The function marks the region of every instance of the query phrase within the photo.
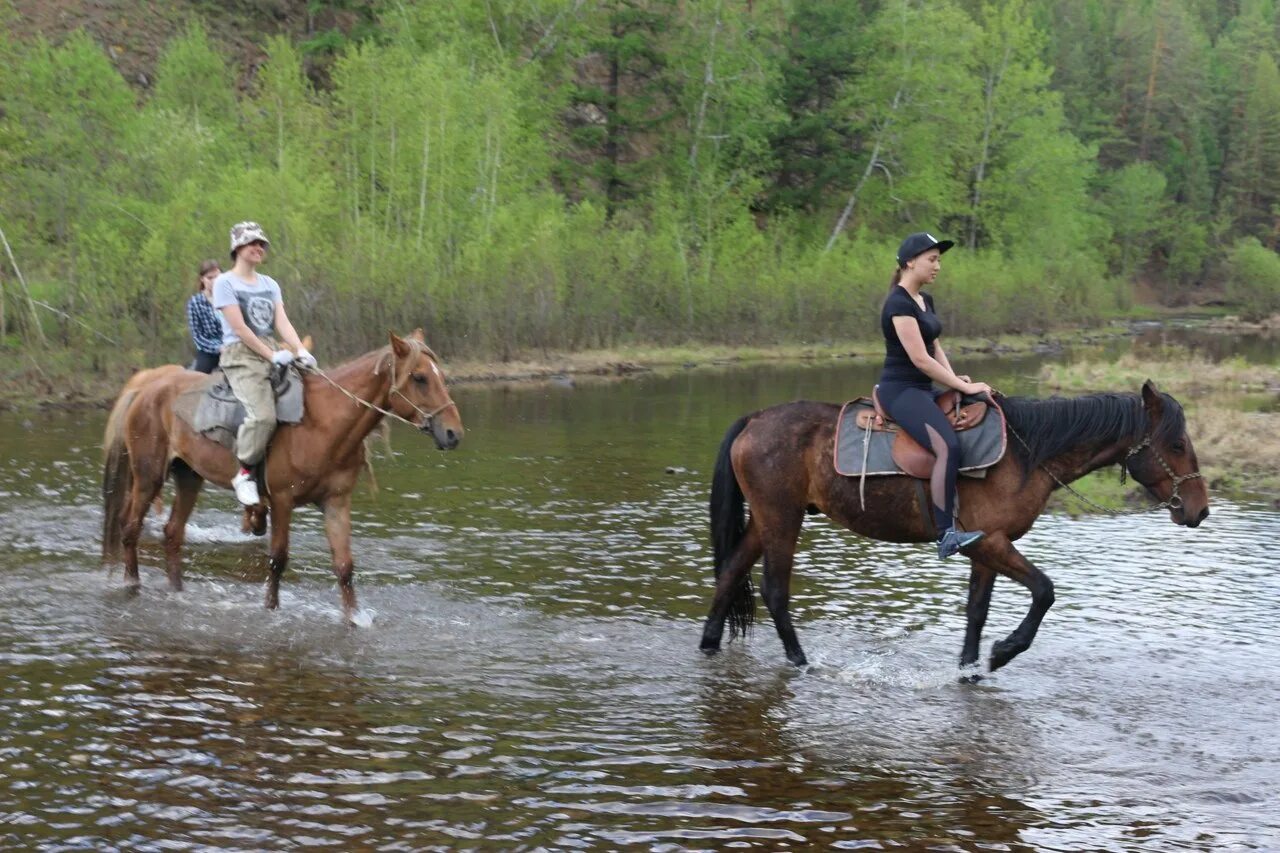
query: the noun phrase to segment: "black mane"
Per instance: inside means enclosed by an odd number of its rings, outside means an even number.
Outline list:
[[[1137,394],[1106,393],[1072,398],[1053,397],[1046,399],[1019,397],[1000,397],[999,402],[1015,435],[1010,435],[1008,443],[1022,464],[1025,476],[1047,460],[1085,444],[1102,444],[1124,440],[1137,443],[1146,432],[1148,421],[1141,396]],[[1185,417],[1181,405],[1168,394],[1161,394],[1163,401],[1162,416],[1153,436],[1155,443],[1166,443],[1177,439],[1185,433]],[[1021,436],[1029,448],[1016,436]]]

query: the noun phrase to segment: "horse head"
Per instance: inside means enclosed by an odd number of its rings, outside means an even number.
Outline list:
[[[1208,494],[1204,479],[1199,471],[1197,457],[1186,429],[1182,408],[1172,396],[1160,392],[1149,378],[1142,387],[1142,401],[1148,422],[1144,437],[1130,448],[1122,463],[1123,468],[1153,496],[1169,507],[1173,523],[1195,528],[1209,515]]]
[[[448,450],[455,449],[463,437],[464,431],[458,409],[448,393],[445,376],[439,365],[437,356],[426,344],[422,329],[418,329],[405,338],[390,334],[393,363],[391,372],[392,382],[388,402],[391,411],[414,424],[421,431],[430,433],[439,449]]]

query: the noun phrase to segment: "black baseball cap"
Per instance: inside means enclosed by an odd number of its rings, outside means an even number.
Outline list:
[[[898,267],[905,267],[906,263],[919,255],[932,249],[937,248],[940,254],[944,253],[955,245],[954,241],[948,240],[939,241],[927,232],[918,232],[910,235],[904,239],[897,252]]]

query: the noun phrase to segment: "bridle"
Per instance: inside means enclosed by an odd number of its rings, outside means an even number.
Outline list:
[[[1104,507],[1089,499],[1058,477],[1042,463],[1038,466],[1046,473],[1061,487],[1065,489],[1086,505],[1096,511],[1113,516],[1120,516],[1162,509],[1180,509],[1184,504],[1179,492],[1181,483],[1204,476],[1198,471],[1182,475],[1175,475],[1171,467],[1152,444],[1152,433],[1147,433],[1140,442],[1130,447],[1120,464],[1120,483],[1124,484],[1129,473],[1130,460],[1145,449],[1149,449],[1156,460],[1168,475],[1172,484],[1171,494],[1168,499],[1148,508],[1132,511],[1119,511]],[[1006,419],[1006,427],[1023,445],[1031,453],[1031,447]]]
[[[395,373],[396,359],[393,351],[390,360],[390,374],[391,386],[388,396],[388,404],[392,396],[398,396],[422,417],[422,424],[416,427],[423,432],[432,429],[434,417],[443,411],[451,407],[456,408],[456,404],[450,399],[445,403],[428,412],[418,406],[399,389]],[[413,423],[392,413],[393,416],[406,423]],[[375,367],[375,375],[378,371],[378,367]],[[432,358],[433,366],[436,359]],[[443,387],[443,377],[441,383]]]
[[[433,429],[434,417],[452,406],[456,410],[456,404],[451,400],[437,407],[429,412],[424,410],[407,397],[398,387],[395,370],[396,362],[395,352],[390,355],[390,389],[388,393],[388,406],[392,396],[398,396],[422,417],[422,423],[418,424],[391,411],[359,397],[336,382],[318,367],[305,368],[322,377],[331,385],[358,404],[406,424],[423,432]],[[381,370],[381,360],[375,366],[373,371],[376,376]]]
[[[1172,483],[1172,489],[1170,497],[1156,506],[1155,509],[1168,508],[1176,510],[1183,506],[1183,501],[1179,493],[1180,486],[1183,482],[1202,477],[1202,472],[1196,471],[1181,475],[1175,475],[1171,467],[1152,443],[1152,433],[1147,433],[1142,441],[1129,449],[1121,463],[1121,470],[1120,481],[1122,485],[1126,482],[1126,477],[1129,472],[1130,460],[1137,455],[1144,449],[1149,449],[1155,459],[1163,469]]]

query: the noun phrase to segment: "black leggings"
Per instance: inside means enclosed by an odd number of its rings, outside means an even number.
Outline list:
[[[210,353],[197,350],[196,356],[189,369],[208,374],[213,372],[219,366],[220,358],[220,353]]]
[[[935,401],[936,393],[917,386],[882,384],[878,388],[878,395],[882,406],[894,421],[922,446],[933,451],[936,457],[930,479],[930,489],[935,524],[940,534],[954,524],[954,509],[959,462],[959,441],[947,418]]]

